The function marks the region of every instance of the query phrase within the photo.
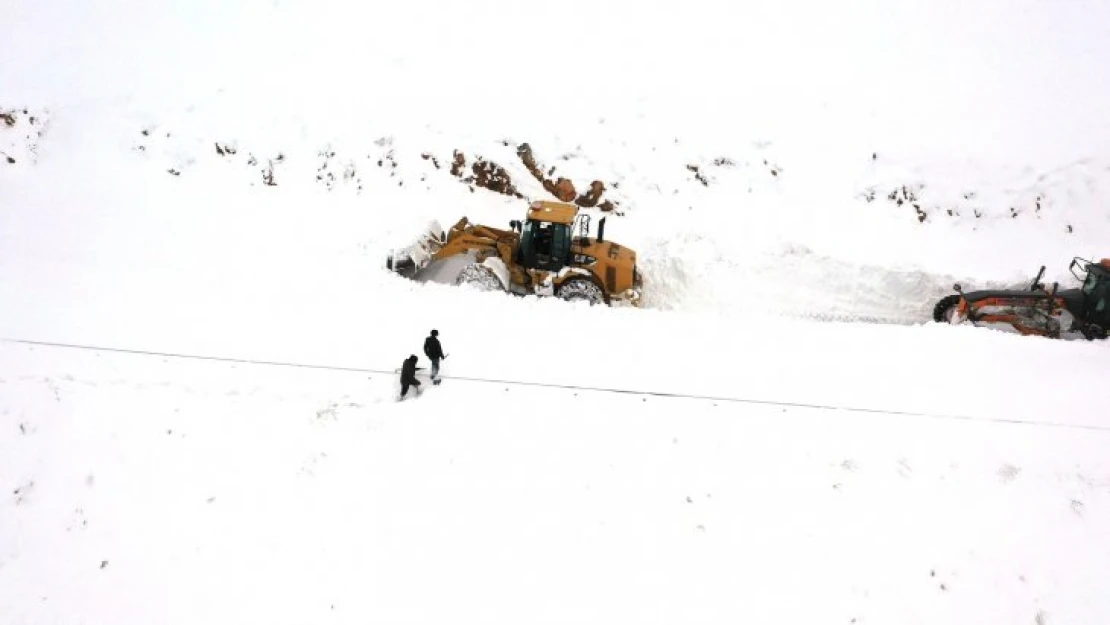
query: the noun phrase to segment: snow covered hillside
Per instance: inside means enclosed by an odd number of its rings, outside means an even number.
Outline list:
[[[0,6],[0,462],[0,623],[484,622],[1105,623],[1110,616],[1110,418],[1104,410],[1110,343],[1048,340],[930,323],[931,306],[956,283],[986,287],[1027,284],[1039,266],[1066,287],[1071,257],[1110,258],[1110,91],[1101,79],[1110,50],[1110,7],[1090,2],[819,2],[535,3],[515,1],[367,3],[267,0],[128,3],[96,0]],[[385,255],[429,219],[508,225],[532,200],[560,198],[608,220],[607,237],[635,249],[646,281],[643,309],[594,308],[405,280],[384,270]],[[445,384],[398,403],[395,370],[435,327],[448,350]]]

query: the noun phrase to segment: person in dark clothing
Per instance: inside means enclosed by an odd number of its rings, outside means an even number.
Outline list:
[[[430,335],[426,339],[424,345],[424,353],[431,361],[431,377],[434,385],[440,384],[439,373],[439,367],[440,361],[446,357],[443,352],[442,347],[438,339],[438,330],[432,329]]]
[[[404,362],[401,369],[401,399],[405,397],[410,386],[415,386],[419,395],[421,383],[416,378],[416,371],[423,368],[415,367],[418,360],[416,355],[410,355]]]

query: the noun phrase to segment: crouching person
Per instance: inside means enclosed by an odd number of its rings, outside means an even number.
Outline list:
[[[410,355],[404,362],[401,369],[401,388],[400,399],[404,399],[408,392],[410,385],[416,387],[417,396],[421,392],[420,388],[421,384],[416,378],[416,371],[423,368],[416,367],[418,359],[416,355]]]

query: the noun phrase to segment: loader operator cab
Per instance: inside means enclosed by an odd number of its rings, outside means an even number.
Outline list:
[[[522,225],[517,222],[513,226],[520,225],[520,240],[518,252],[518,262],[526,268],[557,272],[569,264],[573,214],[565,208],[557,205],[553,207],[544,202],[535,202],[530,209],[529,217]]]
[[[1105,327],[1110,325],[1110,267],[1106,267],[1106,260],[1101,264],[1090,263],[1087,268],[1087,274],[1082,287],[1082,291],[1086,297],[1088,309],[1088,315],[1092,321]]]
[[[571,238],[569,225],[529,220],[524,223],[520,241],[520,263],[527,268],[558,272],[568,264]]]

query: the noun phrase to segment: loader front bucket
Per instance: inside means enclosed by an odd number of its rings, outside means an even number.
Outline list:
[[[433,256],[443,245],[446,239],[446,235],[437,221],[432,221],[406,245],[391,250],[386,259],[386,268],[405,277],[411,277],[425,267],[432,260]]]

